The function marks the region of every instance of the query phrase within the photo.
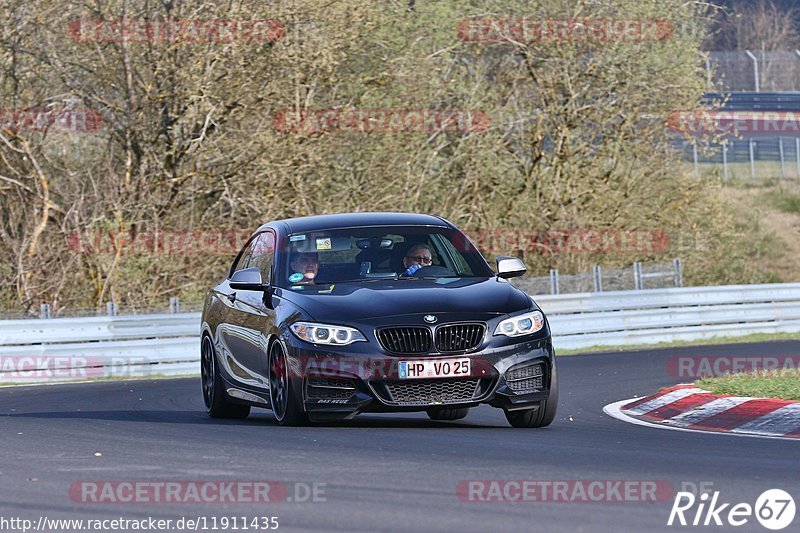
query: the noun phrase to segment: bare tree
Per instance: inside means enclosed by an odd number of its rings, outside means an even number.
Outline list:
[[[0,125],[0,302],[32,311],[44,300],[61,307],[96,306],[110,300],[127,305],[148,305],[176,294],[191,302],[200,302],[208,283],[222,275],[231,258],[207,253],[162,255],[131,254],[120,237],[141,232],[246,229],[273,218],[340,211],[401,210],[438,213],[469,229],[540,230],[582,228],[657,228],[675,235],[698,235],[711,245],[703,251],[678,243],[667,253],[685,256],[690,280],[723,282],[734,275],[740,283],[758,275],[743,269],[749,241],[714,196],[713,185],[684,174],[668,144],[663,121],[648,118],[691,107],[706,88],[696,62],[709,20],[705,3],[668,0],[571,1],[480,0],[473,2],[383,2],[294,0],[181,3],[119,0],[75,2],[0,0],[0,9],[11,23],[0,27],[0,97],[6,110],[58,109],[100,113],[104,126],[86,134]],[[628,40],[609,34],[606,39],[536,38],[476,42],[458,36],[464,20],[521,19],[668,21],[674,31],[652,38]],[[360,131],[275,127],[281,112],[310,117],[320,110],[477,111],[489,118],[488,129]],[[146,30],[196,21],[278,20],[283,32],[258,41],[215,39],[180,42]],[[549,253],[526,254],[530,268],[584,269],[593,261],[623,263],[630,255]],[[108,232],[109,254],[83,253],[67,245],[75,231]],[[143,22],[145,26],[121,39],[119,29]],[[644,252],[634,259],[660,259],[664,252]],[[729,245],[743,253],[730,255]]]
[[[719,11],[718,30],[713,40],[709,43],[712,49],[728,51],[741,50],[761,51],[761,52],[786,50],[791,51],[800,47],[800,29],[797,24],[800,19],[800,12],[794,5],[780,5],[771,0],[754,0],[736,4],[732,9]]]

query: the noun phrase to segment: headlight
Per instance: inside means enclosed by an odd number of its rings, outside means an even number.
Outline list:
[[[497,326],[493,335],[504,335],[513,337],[531,334],[541,330],[544,324],[544,317],[540,311],[535,311],[503,320]]]
[[[333,345],[347,345],[352,343],[367,340],[357,329],[347,327],[305,322],[297,322],[290,325],[290,329],[300,339],[310,343]]]

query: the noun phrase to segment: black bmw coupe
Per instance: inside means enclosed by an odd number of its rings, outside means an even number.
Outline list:
[[[260,226],[236,257],[226,279],[208,291],[202,316],[201,365],[203,398],[210,417],[244,418],[252,407],[270,408],[281,425],[295,425],[351,418],[362,412],[426,411],[432,420],[456,420],[466,417],[470,408],[483,403],[503,409],[508,422],[515,427],[544,427],[554,420],[558,398],[556,362],[547,319],[529,295],[511,285],[507,279],[524,274],[526,266],[516,258],[498,257],[496,274],[470,240],[451,223],[437,216],[396,213],[358,213],[315,216],[275,221]]]

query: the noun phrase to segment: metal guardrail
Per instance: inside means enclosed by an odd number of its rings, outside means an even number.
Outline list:
[[[616,346],[705,339],[717,336],[736,336],[754,333],[800,332],[800,283],[759,285],[675,288],[536,296],[536,301],[549,317],[556,349],[578,349],[594,346]],[[199,370],[200,313],[0,321],[0,382],[24,383],[104,377],[141,377],[197,374]]]
[[[619,346],[705,339],[720,336],[737,336],[755,333],[777,333],[800,332],[800,283],[738,286],[694,287],[596,293],[536,297],[536,301],[548,315],[557,349],[579,349],[594,346]]]
[[[48,343],[59,343],[97,341],[113,341],[131,339],[179,337],[199,332],[200,313],[189,313],[185,314],[164,314],[117,316],[104,316],[39,320],[35,319],[13,320],[0,321],[0,346],[9,346]]]
[[[720,93],[706,93],[703,98],[703,102],[707,105],[725,101],[722,109],[728,111],[800,111],[800,92],[763,92],[733,91]],[[795,57],[800,62],[800,57]]]

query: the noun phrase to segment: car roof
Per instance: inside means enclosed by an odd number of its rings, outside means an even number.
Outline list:
[[[423,214],[384,212],[371,212],[367,213],[346,213],[301,217],[274,221],[263,225],[259,231],[268,227],[278,229],[281,225],[286,234],[311,231],[326,230],[345,227],[372,226],[403,226],[416,225],[446,227],[453,227],[450,223],[438,216]]]

